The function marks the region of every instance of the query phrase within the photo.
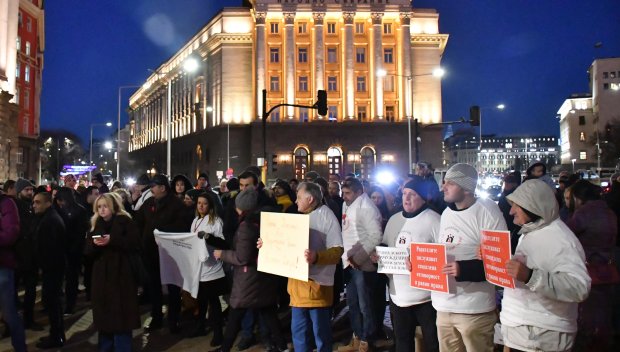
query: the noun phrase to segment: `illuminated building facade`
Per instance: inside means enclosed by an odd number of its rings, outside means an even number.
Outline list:
[[[261,0],[250,1],[248,7],[223,9],[178,52],[156,70],[130,100],[132,113],[130,150],[133,158],[144,161],[144,170],[154,167],[164,170],[167,112],[171,107],[172,171],[195,176],[201,171],[224,171],[230,166],[236,171],[256,162],[257,158],[263,156],[261,126],[263,107],[263,90],[267,90],[267,108],[281,103],[311,106],[315,103],[317,90],[327,90],[328,114],[321,117],[314,108],[282,107],[272,112],[267,121],[267,152],[271,178],[303,177],[306,171],[315,170],[322,174],[354,172],[365,178],[372,178],[373,170],[385,166],[404,175],[408,169],[408,120],[414,117],[420,122],[420,158],[441,165],[441,127],[427,125],[441,122],[441,82],[431,74],[439,65],[448,37],[438,31],[438,15],[434,10],[412,9],[410,0],[370,0],[366,1],[314,0],[305,1]],[[199,71],[192,73],[183,71],[183,64],[189,58],[199,59]],[[171,84],[169,105],[168,84]]]

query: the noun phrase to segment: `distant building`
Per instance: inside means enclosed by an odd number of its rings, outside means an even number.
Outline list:
[[[245,8],[225,8],[211,20],[172,57],[162,65],[129,100],[132,112],[130,150],[132,158],[141,162],[140,169],[165,170],[168,85],[171,84],[172,146],[172,171],[196,177],[200,171],[210,170],[211,176],[230,167],[237,173],[263,156],[261,125],[263,107],[262,90],[267,90],[267,109],[280,103],[311,105],[315,102],[317,90],[327,90],[328,112],[326,116],[318,115],[317,110],[300,107],[284,107],[274,110],[267,121],[267,157],[270,167],[269,178],[303,178],[307,171],[316,170],[322,174],[355,172],[364,178],[370,178],[378,167],[389,167],[402,174],[408,171],[408,118],[416,117],[422,126],[441,121],[441,82],[431,74],[439,66],[449,35],[439,33],[438,16],[435,10],[412,9],[410,0],[375,1],[371,2],[251,0]],[[422,128],[420,158],[441,166],[441,127]],[[189,56],[200,59],[200,70],[193,74],[183,72],[183,63]]]
[[[445,141],[446,159],[449,165],[457,163],[465,163],[476,166],[481,173],[500,173],[512,170],[523,171],[527,169],[528,165],[534,161],[540,161],[547,165],[549,172],[553,166],[559,163],[559,149],[557,136],[508,136],[482,135],[482,148],[479,149],[477,136],[468,136],[464,138],[450,138]]]

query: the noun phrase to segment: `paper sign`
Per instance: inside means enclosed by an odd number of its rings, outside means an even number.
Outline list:
[[[384,247],[376,246],[376,252],[379,257],[378,266],[378,273],[391,274],[396,274],[409,275],[410,273],[406,266],[406,261],[408,260],[409,254],[406,248]]]
[[[502,231],[482,230],[481,252],[487,281],[495,285],[510,288],[515,288],[514,279],[507,274],[506,264],[511,258],[510,232],[506,231]]]
[[[411,264],[412,268],[411,277],[411,286],[419,289],[449,293],[448,276],[442,273],[442,269],[447,263],[446,248],[444,244],[426,243],[411,243],[410,251],[411,253]]]
[[[305,250],[309,248],[309,216],[301,214],[287,214],[283,213],[261,212],[260,235],[263,242],[262,248],[259,251],[258,264],[257,269],[259,271],[304,281],[308,281],[309,268],[304,255]]]

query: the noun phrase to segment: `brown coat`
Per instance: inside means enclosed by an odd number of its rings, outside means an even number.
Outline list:
[[[107,222],[100,218],[90,236],[94,234],[110,234],[110,241],[108,245],[103,247],[95,246],[91,238],[87,239],[89,254],[93,256],[94,261],[92,269],[92,304],[94,323],[98,331],[109,333],[118,333],[127,332],[140,327],[140,318],[137,294],[137,286],[131,268],[129,257],[130,253],[139,253],[140,240],[138,228],[132,219],[123,215],[117,215]]]

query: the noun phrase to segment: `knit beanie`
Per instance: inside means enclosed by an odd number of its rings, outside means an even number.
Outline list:
[[[144,186],[148,186],[150,182],[150,180],[147,174],[143,174],[137,179],[136,184],[139,185]]]
[[[35,187],[31,182],[23,178],[19,178],[16,182],[15,185],[15,189],[17,194],[18,194],[24,189],[28,187]]]
[[[200,195],[206,192],[202,189],[189,189],[185,194],[185,195],[190,197],[194,203],[196,203],[199,195]]]
[[[474,167],[468,164],[462,163],[457,163],[450,168],[445,175],[444,180],[453,182],[458,185],[466,191],[473,193],[475,193],[477,182],[478,176],[477,172]]]
[[[252,187],[247,187],[246,189],[238,194],[235,199],[235,204],[236,208],[242,211],[248,211],[252,210],[256,208],[258,203],[258,195],[256,190]]]
[[[422,198],[427,201],[431,199],[436,195],[438,191],[438,187],[436,183],[426,179],[420,176],[415,175],[410,177],[412,179],[406,183],[403,188],[407,188],[415,191]]]

